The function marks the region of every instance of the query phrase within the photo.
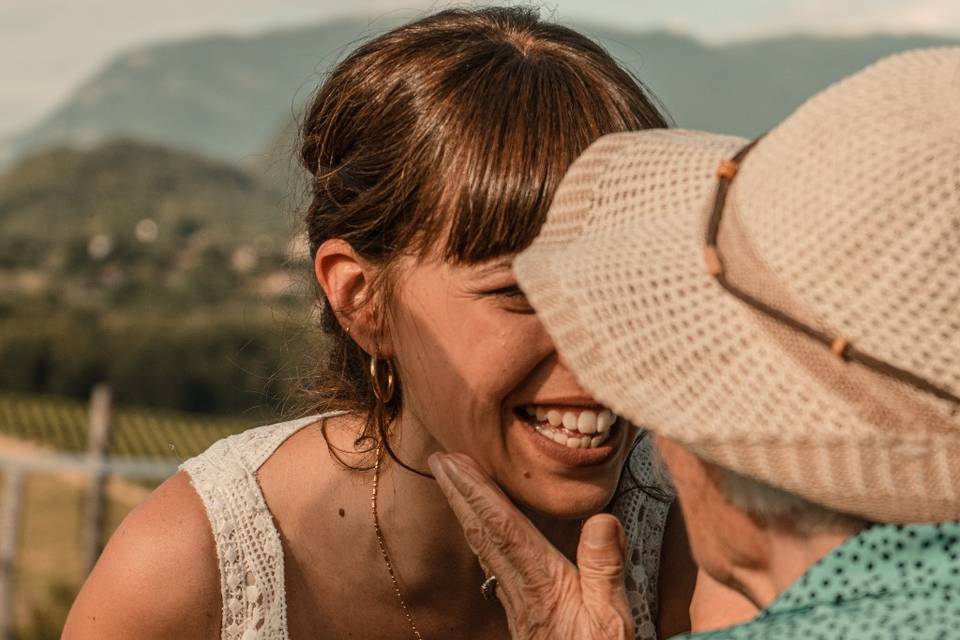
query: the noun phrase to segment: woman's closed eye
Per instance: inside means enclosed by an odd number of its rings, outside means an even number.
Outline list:
[[[526,313],[531,314],[535,312],[530,305],[524,292],[516,284],[512,284],[492,289],[486,290],[479,292],[479,296],[486,298],[494,298],[499,300],[503,305],[506,310],[517,313]]]

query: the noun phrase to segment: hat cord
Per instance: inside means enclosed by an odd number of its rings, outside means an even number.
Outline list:
[[[744,158],[763,137],[761,136],[740,149],[731,159],[723,160],[717,170],[718,184],[711,214],[707,225],[704,254],[707,270],[726,291],[761,313],[827,346],[834,355],[843,361],[853,361],[887,377],[910,385],[917,389],[954,404],[954,414],[960,407],[960,398],[946,389],[910,371],[900,368],[857,349],[849,340],[842,336],[834,336],[807,324],[786,312],[759,299],[733,284],[726,277],[723,260],[718,250],[718,235],[728,193]]]

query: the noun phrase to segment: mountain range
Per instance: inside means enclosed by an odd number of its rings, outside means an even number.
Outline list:
[[[373,22],[345,20],[248,36],[211,36],[145,46],[120,55],[79,87],[64,103],[30,129],[13,138],[0,157],[18,158],[33,150],[62,144],[91,145],[119,136],[185,149],[236,163],[263,163],[263,154],[277,150],[276,139],[290,124],[330,67],[362,40],[394,26],[383,19]],[[677,125],[752,137],[769,128],[819,89],[887,54],[911,48],[960,44],[960,40],[945,37],[876,35],[853,37],[792,36],[711,46],[688,36],[661,31],[638,33],[584,25],[572,25],[600,42],[651,90]]]
[[[119,401],[233,415],[252,405],[277,404],[306,384],[323,340],[314,331],[310,265],[298,228],[306,185],[303,172],[294,169],[295,117],[330,67],[361,39],[392,25],[344,21],[247,37],[209,37],[142,47],[120,55],[76,90],[66,102],[0,152],[16,161],[0,173],[0,388],[85,397],[94,382],[111,382]],[[875,36],[851,38],[790,37],[712,46],[688,37],[666,32],[632,33],[586,26],[581,30],[599,40],[653,92],[677,125],[752,136],[770,127],[817,90],[888,53],[915,47],[960,43],[944,38]]]

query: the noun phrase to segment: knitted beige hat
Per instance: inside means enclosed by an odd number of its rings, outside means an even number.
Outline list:
[[[598,141],[572,166],[558,191],[541,235],[514,263],[520,283],[582,385],[618,413],[688,447],[704,459],[831,508],[877,521],[912,522],[960,519],[960,341],[960,47],[909,52],[888,58],[816,95],[748,151],[739,164],[728,162],[747,145],[747,140],[692,131],[660,130],[612,135]],[[717,251],[707,250],[710,219],[716,209]]]

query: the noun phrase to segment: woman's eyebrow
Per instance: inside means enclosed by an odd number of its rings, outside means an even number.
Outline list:
[[[507,256],[488,263],[478,269],[477,274],[482,276],[487,275],[493,272],[501,270],[505,268],[508,269],[512,268],[513,256]]]

